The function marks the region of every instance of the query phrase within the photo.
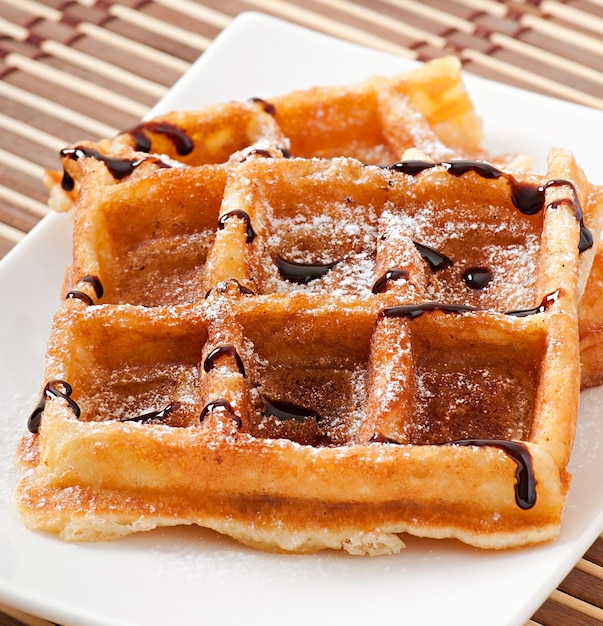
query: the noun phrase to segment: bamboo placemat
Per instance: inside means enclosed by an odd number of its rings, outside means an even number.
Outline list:
[[[44,167],[57,168],[57,152],[67,143],[113,135],[119,129],[132,127],[209,46],[215,37],[240,11],[260,11],[347,40],[409,58],[424,60],[455,53],[469,72],[603,110],[603,0],[519,0],[511,2],[492,0],[294,0],[212,0],[203,2],[194,0],[0,0],[0,257],[4,256],[47,212],[46,191],[41,182]],[[603,623],[603,540],[601,536],[528,623],[546,626],[590,626]],[[9,610],[0,611],[0,626],[47,623]]]

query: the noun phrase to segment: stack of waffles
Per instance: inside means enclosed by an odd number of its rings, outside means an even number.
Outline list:
[[[596,301],[579,308],[591,270],[601,227],[601,189],[589,183],[569,152],[552,149],[544,176],[530,171],[522,157],[484,153],[480,121],[463,86],[458,62],[446,57],[394,78],[374,78],[355,86],[316,88],[271,99],[219,105],[149,120],[109,141],[79,143],[62,151],[63,172],[48,172],[52,207],[74,213],[74,252],[48,345],[44,382],[17,453],[20,475],[15,502],[27,526],[57,533],[67,540],[105,540],[165,525],[199,524],[261,549],[291,552],[344,549],[355,555],[399,552],[404,533],[435,538],[453,537],[479,548],[508,548],[549,540],[557,536],[570,480],[566,468],[572,447],[581,384],[580,329],[583,333],[584,385],[601,382],[600,333]]]

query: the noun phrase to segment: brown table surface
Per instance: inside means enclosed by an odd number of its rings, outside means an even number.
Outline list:
[[[529,0],[510,2],[491,0],[294,0],[215,0],[203,2],[192,0],[0,0],[0,257],[4,256],[47,212],[46,191],[41,182],[43,169],[58,166],[57,151],[69,142],[112,135],[119,129],[132,127],[208,47],[219,32],[240,12],[254,9],[357,43],[422,60],[455,53],[469,72],[603,110],[603,0]],[[528,623],[549,626],[586,626],[603,623],[603,540],[601,536]],[[0,626],[23,624],[49,624],[0,606]]]

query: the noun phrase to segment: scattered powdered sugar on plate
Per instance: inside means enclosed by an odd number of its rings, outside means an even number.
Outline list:
[[[11,415],[0,420],[0,456],[5,459],[14,459],[16,449],[21,438],[26,431],[26,425],[27,419],[32,409],[35,405],[36,399],[32,397],[27,397],[23,395],[16,395],[9,399],[5,399],[4,406],[10,408]],[[5,463],[9,471],[0,471],[0,502],[8,506],[12,507],[12,500],[17,474],[14,461]],[[13,418],[17,416],[22,416],[22,428],[14,427],[18,420]]]

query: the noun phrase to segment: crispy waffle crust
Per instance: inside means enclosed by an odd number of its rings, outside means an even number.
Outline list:
[[[74,205],[74,255],[48,345],[44,386],[16,455],[21,473],[15,503],[28,526],[58,533],[65,539],[102,540],[164,525],[199,524],[261,549],[300,552],[342,548],[356,555],[399,552],[402,533],[435,538],[454,537],[479,548],[506,548],[544,541],[556,537],[570,480],[566,468],[572,445],[580,388],[578,301],[589,273],[600,228],[600,190],[588,183],[568,152],[552,150],[546,176],[506,169],[514,157],[484,158],[479,123],[461,83],[458,64],[446,58],[394,79],[375,78],[353,87],[313,89],[273,99],[227,104],[150,120],[111,141],[78,144],[62,151],[64,173],[48,173],[52,205],[61,211]]]
[[[583,388],[601,385],[603,381],[603,249],[603,243],[599,242],[596,249],[596,253],[586,287],[579,305],[579,323],[581,370],[581,379]]]

